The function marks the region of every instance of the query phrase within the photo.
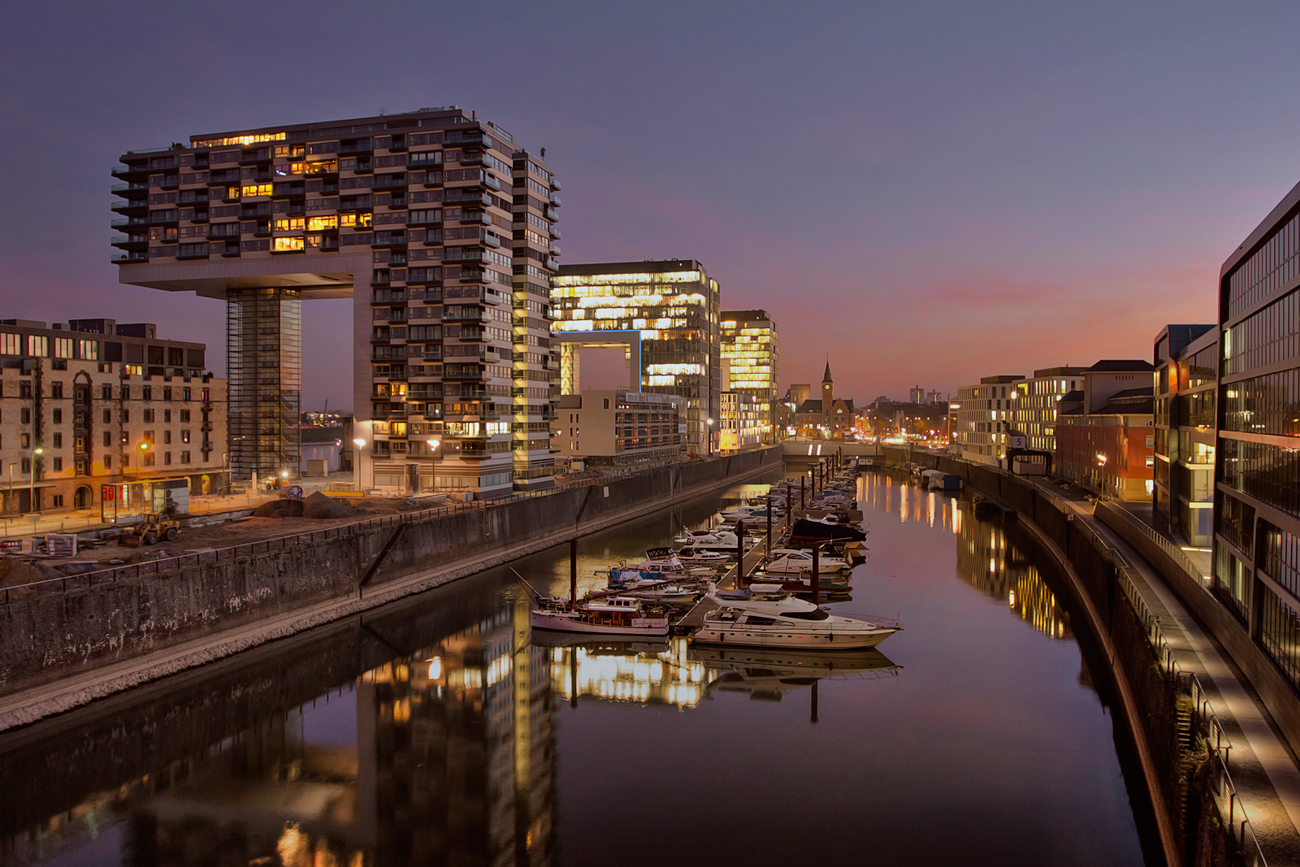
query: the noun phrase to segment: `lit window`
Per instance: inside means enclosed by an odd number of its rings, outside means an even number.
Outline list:
[[[300,251],[304,250],[305,242],[303,236],[290,236],[288,237],[278,237],[274,239],[273,252]]]
[[[320,231],[338,228],[338,216],[314,216],[309,219],[307,223],[307,229],[310,231]]]
[[[280,232],[296,231],[300,232],[304,230],[305,226],[305,218],[285,218],[276,220],[274,225],[275,231]]]
[[[240,192],[242,197],[270,196],[272,192],[272,183],[248,185],[243,186]]]

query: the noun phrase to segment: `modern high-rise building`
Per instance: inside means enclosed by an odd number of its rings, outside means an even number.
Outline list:
[[[655,261],[565,265],[553,279],[554,331],[558,334],[617,332],[640,332],[641,391],[685,397],[688,453],[705,454],[711,451],[709,418],[718,421],[721,367],[720,342],[720,293],[717,281],[710,278],[702,265],[694,260]],[[578,343],[566,347],[577,353]]]
[[[1154,345],[1156,415],[1155,420],[1153,512],[1156,528],[1168,531],[1193,547],[1210,548],[1213,534],[1214,468],[1216,436],[1215,409],[1219,347],[1216,325],[1173,325],[1160,330]]]
[[[301,302],[314,298],[353,297],[353,397],[363,485],[390,491],[458,489],[485,497],[553,485],[548,423],[554,415],[549,330],[558,183],[541,157],[521,148],[509,132],[454,106],[393,115],[202,134],[160,150],[127,152],[114,170],[118,237],[120,282],[222,299],[227,307],[231,470],[236,478],[298,469],[300,448]]]
[[[730,390],[753,397],[760,411],[759,423],[763,442],[772,443],[784,438],[784,432],[779,429],[776,420],[778,369],[778,327],[766,310],[722,311],[722,336],[721,358],[729,364]]]
[[[1219,294],[1219,356],[1213,592],[1278,667],[1293,689],[1300,689],[1300,463],[1296,448],[1300,415],[1300,188],[1297,184],[1222,265]]]

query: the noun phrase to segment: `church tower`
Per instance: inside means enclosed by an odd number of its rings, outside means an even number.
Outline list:
[[[822,411],[827,414],[831,412],[834,399],[834,386],[829,365],[829,360],[827,360],[824,377],[822,383]]]

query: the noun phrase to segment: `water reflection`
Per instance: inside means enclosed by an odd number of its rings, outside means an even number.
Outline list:
[[[688,656],[688,640],[675,638],[655,644],[570,641],[567,646],[550,648],[553,693],[574,704],[579,696],[614,702],[669,705],[681,708],[695,707],[703,696],[705,683],[714,675],[704,664]],[[533,640],[552,644],[556,639],[539,632]]]
[[[957,573],[959,578],[991,598],[1005,600],[1010,610],[1042,633],[1061,640],[1073,640],[1068,615],[1036,566],[1020,548],[1010,543],[1002,526],[997,523],[972,519],[964,522],[957,541]]]
[[[0,856],[2,863],[379,867],[410,864],[553,865],[596,863],[795,863],[860,859],[865,837],[879,858],[904,863],[986,863],[1136,864],[1140,859],[1107,717],[1086,712],[1098,699],[1074,684],[1080,656],[1068,640],[1045,641],[968,589],[977,589],[1057,640],[1070,638],[1069,619],[1037,570],[999,525],[972,520],[962,501],[869,474],[858,496],[874,527],[871,557],[854,578],[868,607],[902,611],[910,630],[895,652],[908,673],[879,651],[825,653],[693,646],[682,640],[623,643],[528,633],[528,600],[504,569],[335,625],[0,740]],[[580,544],[580,577],[710,519],[717,500],[627,523]],[[569,550],[562,546],[514,565],[567,594]],[[719,803],[762,825],[757,833],[698,818]],[[1007,664],[992,664],[972,647],[992,647]]]

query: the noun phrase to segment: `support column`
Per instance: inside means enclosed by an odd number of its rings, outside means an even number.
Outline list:
[[[301,394],[301,293],[298,289],[262,288],[227,291],[227,360],[229,384],[229,448],[232,478],[247,479],[255,472],[261,477],[277,477],[286,469],[293,479],[299,475],[301,448],[300,432]]]

